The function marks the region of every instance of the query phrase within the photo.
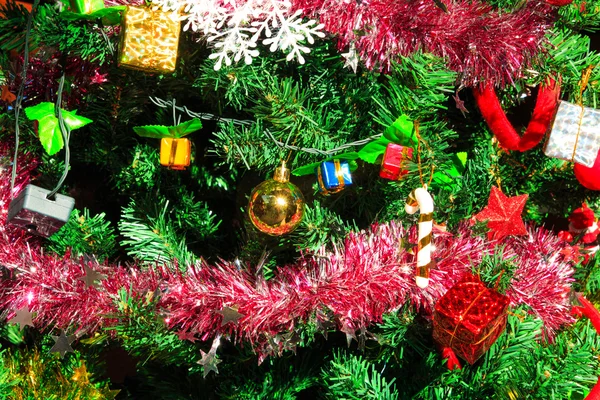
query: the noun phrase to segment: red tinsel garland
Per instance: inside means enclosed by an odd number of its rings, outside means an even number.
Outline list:
[[[352,233],[332,251],[322,250],[314,255],[305,255],[295,264],[280,269],[275,278],[265,281],[246,270],[239,270],[234,263],[224,262],[214,266],[201,263],[189,267],[186,275],[164,266],[143,270],[99,263],[94,260],[60,258],[44,253],[38,244],[20,231],[3,224],[0,228],[0,263],[9,277],[0,282],[0,304],[7,309],[8,319],[14,315],[14,311],[26,305],[35,313],[34,324],[40,328],[56,327],[90,333],[102,327],[118,324],[117,317],[127,318],[118,312],[119,291],[125,289],[134,297],[142,299],[148,292],[159,290],[164,293],[155,306],[156,315],[164,315],[168,327],[182,333],[182,337],[199,337],[204,340],[220,333],[231,334],[235,340],[249,341],[261,357],[282,351],[283,343],[273,340],[280,334],[292,331],[296,325],[315,318],[320,311],[329,310],[332,316],[328,321],[350,335],[374,322],[380,321],[384,313],[396,310],[408,301],[429,316],[434,304],[472,265],[478,265],[483,255],[493,253],[497,243],[472,235],[468,228],[462,227],[457,234],[437,232],[435,239],[437,267],[431,271],[430,284],[425,290],[416,287],[413,276],[414,256],[398,246],[401,237],[415,241],[414,229],[409,233],[397,223],[376,224],[368,232]],[[517,264],[513,282],[507,293],[513,305],[526,304],[544,321],[549,336],[563,324],[571,322],[568,297],[573,271],[560,252],[562,245],[560,240],[543,229],[532,231],[529,237],[504,240],[502,257]],[[0,172],[0,197],[4,216],[9,203],[8,170],[3,168]],[[87,287],[80,279],[85,273],[85,265],[108,276],[96,286]],[[239,321],[221,326],[222,316],[218,312],[227,307],[235,308],[242,315]],[[18,185],[23,186],[25,180],[22,173]]]
[[[522,76],[522,71],[533,66],[535,58],[540,52],[545,33],[551,26],[556,16],[555,8],[539,1],[530,1],[521,9],[513,13],[499,13],[485,3],[467,0],[443,1],[448,11],[443,10],[432,0],[379,0],[357,1],[327,0],[294,0],[293,4],[296,9],[302,10],[306,16],[318,18],[325,26],[325,30],[336,35],[339,41],[338,46],[341,50],[353,43],[367,68],[388,70],[392,62],[397,60],[399,55],[409,55],[418,51],[430,52],[447,60],[449,68],[459,73],[458,81],[465,86],[475,86],[482,82],[492,82],[500,86],[510,85]]]

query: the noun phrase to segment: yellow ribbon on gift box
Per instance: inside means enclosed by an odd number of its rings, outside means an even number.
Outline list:
[[[571,161],[574,161],[578,144],[578,140],[580,135],[582,125],[582,121],[585,111],[583,104],[583,93],[585,90],[589,81],[592,72],[595,67],[594,65],[589,65],[586,69],[582,71],[582,75],[579,81],[580,88],[577,103],[581,108],[579,118],[577,134],[575,140],[575,144],[571,158]]]

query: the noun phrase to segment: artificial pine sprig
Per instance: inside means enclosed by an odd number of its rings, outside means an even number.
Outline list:
[[[300,226],[292,233],[290,237],[285,239],[309,251],[315,251],[322,247],[335,243],[335,241],[343,238],[351,229],[357,227],[345,223],[340,216],[336,214],[330,209],[323,206],[319,201],[315,200],[313,204],[305,206],[305,212]]]
[[[169,217],[169,202],[165,201],[157,206],[153,215],[142,215],[136,207],[136,203],[132,200],[128,206],[123,209],[122,219],[119,224],[119,232],[126,238],[120,243],[128,250],[128,254],[149,265],[159,262],[167,262],[174,267],[178,264],[184,270],[187,264],[192,263],[196,257],[188,250],[185,239],[176,232]]]
[[[577,322],[570,330],[562,332],[557,336],[552,344],[545,344],[539,340],[542,328],[541,321],[536,319],[521,308],[509,313],[506,332],[495,342],[484,356],[483,361],[473,366],[464,366],[462,370],[446,370],[419,392],[416,398],[423,399],[438,399],[449,398],[463,400],[475,398],[552,398],[567,398],[574,395],[583,398],[591,386],[596,383],[600,368],[597,357],[599,339],[588,321]]]
[[[364,399],[375,400],[393,400],[398,398],[398,393],[394,383],[395,379],[388,380],[380,375],[375,366],[359,356],[337,352],[331,361],[329,367],[323,371],[323,379],[325,386],[325,398],[333,400],[342,398],[356,400]]]
[[[60,255],[64,255],[69,249],[73,256],[78,257],[83,255],[94,256],[101,260],[113,256],[116,250],[116,236],[114,227],[105,219],[106,215],[103,213],[91,216],[88,209],[84,209],[82,214],[79,210],[75,209],[71,214],[68,222],[56,233],[49,238],[50,243],[48,249]]]

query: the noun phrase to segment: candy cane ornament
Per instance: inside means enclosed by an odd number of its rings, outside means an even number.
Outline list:
[[[427,287],[429,282],[429,272],[432,262],[431,258],[432,242],[433,212],[434,206],[433,200],[426,187],[414,189],[409,195],[406,201],[405,210],[408,214],[413,214],[420,210],[420,215],[418,229],[417,268],[416,266],[416,283],[418,287],[423,288]]]

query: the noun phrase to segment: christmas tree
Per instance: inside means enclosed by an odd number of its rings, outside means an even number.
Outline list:
[[[95,0],[8,2],[0,4],[0,272],[0,399],[568,399],[600,399],[600,312],[599,216],[600,212],[600,39],[600,1],[575,0],[152,0]]]

